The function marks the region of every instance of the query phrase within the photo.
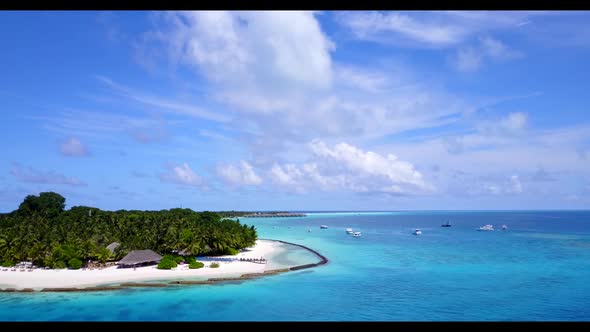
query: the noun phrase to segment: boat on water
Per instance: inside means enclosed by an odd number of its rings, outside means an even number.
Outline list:
[[[353,233],[353,229],[351,228],[346,228],[346,233],[348,234],[352,234]]]
[[[503,224],[505,225],[502,225],[501,229],[502,227],[502,230],[507,230],[508,226],[507,228],[507,225]]]
[[[320,229],[326,229],[329,227],[326,225],[322,225],[321,224]]]
[[[412,233],[415,235],[421,235],[422,233],[421,229],[414,229],[416,230]]]
[[[489,224],[482,226],[476,229],[479,231],[494,231],[493,225]]]
[[[309,227],[308,232],[312,232],[311,227],[310,229]]]
[[[360,237],[361,236],[361,232],[360,231],[356,231],[358,232],[354,232],[353,235],[352,233],[353,237]]]
[[[452,226],[448,220],[446,224],[441,224],[441,227],[451,227]]]

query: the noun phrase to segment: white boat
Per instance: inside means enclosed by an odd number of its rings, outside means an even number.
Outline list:
[[[360,237],[361,236],[361,232],[357,231],[358,232],[354,232],[353,235],[352,233],[353,237]]]
[[[508,226],[507,228],[507,225],[502,225],[502,230],[507,230]]]
[[[421,235],[422,233],[421,229],[414,229],[416,230],[412,233],[415,235]]]
[[[326,229],[329,227],[326,225],[321,225],[320,228],[322,229]]]
[[[489,224],[482,226],[476,229],[479,231],[494,231],[493,225]]]
[[[353,229],[351,228],[346,228],[346,233],[348,234],[352,234],[353,233]]]

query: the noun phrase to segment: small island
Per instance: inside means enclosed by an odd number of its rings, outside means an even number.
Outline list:
[[[157,211],[105,211],[93,207],[77,206],[65,211],[65,197],[53,192],[44,192],[38,196],[28,195],[16,210],[0,216],[0,291],[62,291],[118,289],[122,287],[131,287],[176,284],[204,284],[222,281],[245,279],[299,269],[303,266],[277,266],[272,259],[285,250],[285,246],[298,247],[312,252],[320,258],[319,263],[307,264],[302,267],[310,267],[326,263],[327,259],[311,249],[298,245],[279,241],[258,239],[256,228],[225,217],[220,213],[207,211],[199,212],[180,208]],[[167,281],[158,283],[152,281]]]
[[[246,218],[268,218],[279,217],[277,218],[286,217],[304,217],[308,216],[304,213],[281,212],[255,212],[257,213],[252,213],[244,214],[243,217]]]

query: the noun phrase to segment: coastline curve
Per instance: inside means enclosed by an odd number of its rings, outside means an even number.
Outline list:
[[[75,287],[45,287],[39,290],[35,290],[31,288],[25,288],[21,289],[13,288],[8,288],[0,289],[0,292],[9,293],[25,293],[48,292],[90,292],[97,291],[120,290],[130,288],[158,288],[167,287],[170,285],[210,285],[228,282],[233,282],[253,279],[293,271],[311,268],[326,264],[330,261],[323,255],[315,250],[303,245],[280,240],[270,239],[259,239],[259,240],[276,242],[301,248],[310,252],[321,260],[316,263],[306,264],[276,269],[268,270],[258,273],[247,273],[243,274],[238,277],[214,277],[203,280],[175,280],[164,282],[160,281],[148,282],[123,282],[118,284],[105,286]]]

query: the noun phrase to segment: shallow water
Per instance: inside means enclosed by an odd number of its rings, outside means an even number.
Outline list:
[[[228,284],[187,286],[161,289],[132,289],[94,293],[0,293],[0,320],[74,320],[141,321],[145,320],[218,321],[365,321],[369,320],[390,321],[425,320],[429,321],[542,320],[590,320],[590,219],[590,212],[448,212],[407,212],[362,214],[348,213],[312,214],[304,218],[243,218],[240,222],[257,226],[260,238],[278,239],[305,245],[318,251],[329,259],[329,263],[316,268]],[[310,259],[308,251],[287,252],[277,260],[279,265]],[[508,231],[479,232],[474,229],[485,224],[493,224],[498,230],[503,223],[508,225]],[[362,237],[355,238],[345,233],[346,226],[362,232]],[[411,235],[414,228],[422,228],[423,236]],[[452,228],[439,227],[448,220],[452,223]],[[320,224],[328,225],[329,229],[320,229]]]

